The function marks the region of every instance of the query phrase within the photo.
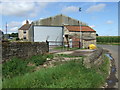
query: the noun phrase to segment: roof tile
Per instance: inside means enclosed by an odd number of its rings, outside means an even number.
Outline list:
[[[70,31],[76,31],[80,32],[80,26],[71,26],[67,25],[69,26],[64,26]],[[97,32],[95,30],[88,26],[81,26],[81,31],[86,31],[93,32]]]

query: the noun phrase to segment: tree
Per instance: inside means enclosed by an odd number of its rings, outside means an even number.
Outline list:
[[[13,33],[9,35],[11,36],[9,37],[18,37],[18,33]]]

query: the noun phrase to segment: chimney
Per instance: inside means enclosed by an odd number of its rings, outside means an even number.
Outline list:
[[[26,20],[26,24],[29,24],[29,22],[30,21]]]

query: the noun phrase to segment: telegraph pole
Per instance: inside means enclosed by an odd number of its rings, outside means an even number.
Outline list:
[[[80,24],[80,49],[82,46],[82,38],[81,40],[82,36],[82,32],[81,34],[82,27],[81,26],[81,21]],[[81,8],[79,8],[79,12],[81,12]]]
[[[6,36],[7,34],[7,21],[6,23]]]

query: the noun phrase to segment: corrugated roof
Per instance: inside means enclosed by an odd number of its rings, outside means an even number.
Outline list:
[[[72,32],[72,31],[76,31],[80,32],[80,26],[71,26],[67,25],[69,26],[65,26],[68,30]],[[95,30],[88,26],[81,26],[81,31],[86,31],[93,32],[97,32]]]
[[[18,29],[19,30],[28,30],[30,28],[31,24],[25,24]]]

